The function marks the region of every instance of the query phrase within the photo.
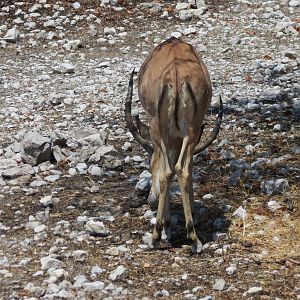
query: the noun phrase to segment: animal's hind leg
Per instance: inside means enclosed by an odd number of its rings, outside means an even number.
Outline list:
[[[158,147],[154,147],[154,151],[151,159],[152,183],[150,192],[148,197],[148,201],[151,207],[153,208],[157,207],[158,200],[160,189],[159,175],[160,173],[159,167],[160,159],[160,152]]]
[[[157,246],[161,238],[162,229],[165,228],[166,232],[168,232],[169,222],[170,224],[169,201],[169,190],[170,182],[173,176],[173,173],[170,166],[169,161],[167,149],[163,141],[161,141],[161,151],[159,157],[159,181],[160,187],[159,200],[155,226],[152,234],[153,246]]]
[[[192,241],[192,251],[198,253],[202,251],[202,245],[200,241],[197,236],[193,217],[194,209],[193,189],[192,182],[192,169],[193,163],[192,159],[195,146],[195,143],[191,142],[189,137],[187,135],[183,141],[180,155],[175,167],[178,178],[181,191],[184,211],[186,223],[187,237],[189,239]]]

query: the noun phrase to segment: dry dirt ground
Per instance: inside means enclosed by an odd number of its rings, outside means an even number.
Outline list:
[[[144,212],[150,208],[146,200],[146,195],[137,195],[130,176],[139,176],[141,170],[125,164],[122,170],[111,177],[97,178],[86,176],[76,176],[61,179],[52,185],[38,189],[35,193],[28,195],[21,191],[3,194],[0,205],[2,212],[0,220],[5,226],[10,227],[9,234],[0,231],[1,237],[0,254],[9,256],[10,260],[17,262],[26,257],[31,258],[25,268],[17,264],[11,265],[9,271],[13,274],[13,278],[0,277],[0,299],[24,299],[33,295],[23,288],[29,282],[34,282],[38,286],[42,286],[47,274],[32,278],[32,274],[40,270],[40,257],[48,255],[50,245],[59,245],[61,258],[71,278],[79,274],[88,274],[92,266],[98,265],[107,270],[111,270],[118,265],[124,265],[127,269],[126,275],[118,284],[128,289],[128,295],[122,297],[128,299],[154,298],[154,293],[166,289],[170,294],[168,299],[183,299],[194,288],[200,286],[193,293],[198,298],[210,295],[215,299],[299,299],[300,291],[300,226],[299,175],[300,159],[299,154],[290,155],[276,166],[266,165],[262,171],[263,178],[281,178],[280,170],[287,165],[295,167],[295,171],[288,172],[285,176],[289,183],[290,191],[274,196],[268,196],[261,191],[260,182],[248,177],[242,177],[237,187],[228,187],[228,180],[232,173],[226,160],[220,159],[218,151],[211,148],[208,156],[195,163],[194,172],[194,183],[195,195],[201,216],[197,229],[200,239],[211,246],[199,255],[192,255],[184,233],[184,225],[180,197],[172,197],[172,211],[178,214],[181,218],[175,229],[176,235],[171,242],[162,242],[160,249],[136,251],[142,243],[142,236],[151,229],[150,222],[143,217]],[[273,115],[267,119],[258,113],[254,117],[257,124],[261,124],[266,129],[261,133],[252,136],[247,123],[241,123],[239,131],[224,130],[224,126],[234,120],[239,122],[240,114],[225,107],[224,125],[218,140],[226,139],[230,141],[226,146],[238,157],[244,156],[245,146],[263,140],[263,145],[245,159],[250,163],[254,161],[263,153],[268,153],[269,159],[290,154],[290,150],[299,144],[299,123],[292,119],[289,111],[282,111],[281,115]],[[53,233],[54,227],[68,225],[63,232],[68,235],[73,231],[80,231],[83,227],[76,222],[78,216],[100,216],[108,211],[115,216],[115,221],[109,224],[110,234],[106,237],[91,237],[80,242],[71,238],[63,238],[60,245],[60,233]],[[40,198],[54,191],[60,200],[51,210],[51,217],[47,222],[48,231],[47,239],[39,240],[30,239],[30,245],[26,244],[27,235],[33,236],[25,227],[29,215],[36,215],[41,209]],[[217,242],[213,241],[214,226],[212,221],[218,218],[226,220],[222,227],[222,231],[227,233],[227,239]],[[120,254],[115,257],[106,254],[107,249],[113,246],[125,245],[128,240],[131,254]],[[89,254],[84,262],[75,262],[64,254],[79,249],[86,250]],[[273,127],[278,122],[291,129],[280,141],[274,134]],[[225,279],[227,289],[220,291],[213,290],[212,286],[219,277]],[[246,209],[247,216],[244,220],[233,216],[233,212],[241,205]],[[267,208],[267,204],[272,199],[282,204],[281,208],[274,211]],[[252,296],[243,294],[253,286],[261,287],[263,291]],[[230,265],[236,265],[236,272],[229,276],[225,270]],[[107,23],[117,26],[118,18],[114,19],[110,12]],[[210,10],[218,10],[218,1],[210,1]],[[212,192],[215,198],[204,201],[201,196]],[[141,148],[135,143],[132,154],[142,154]],[[107,272],[98,275],[97,279],[107,282]],[[242,118],[252,120],[254,115],[248,111]],[[90,293],[87,299],[99,299],[98,293]],[[152,16],[159,26],[165,26],[164,21]],[[96,184],[99,188],[97,192],[91,192],[90,188]],[[223,208],[224,204],[232,206],[226,213]],[[19,247],[23,240],[24,246],[21,254]],[[234,1],[226,1],[227,6],[233,5]],[[10,53],[6,53],[5,59],[14,56]],[[258,222],[256,218],[258,215],[264,217]],[[215,249],[224,249],[217,253]],[[119,150],[120,144],[115,142]],[[121,119],[120,124],[126,125]]]

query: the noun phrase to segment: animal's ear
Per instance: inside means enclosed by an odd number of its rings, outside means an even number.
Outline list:
[[[136,117],[135,115],[136,124],[137,122],[137,127],[140,133],[140,134],[144,140],[145,139],[147,142],[151,143],[151,138],[149,128],[149,126],[148,126],[141,121],[138,115]]]

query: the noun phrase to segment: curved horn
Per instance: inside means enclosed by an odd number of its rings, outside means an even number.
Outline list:
[[[135,139],[145,150],[152,157],[153,149],[150,143],[143,138],[140,134],[137,128],[134,123],[133,118],[131,114],[131,107],[133,91],[133,78],[135,73],[135,69],[134,68],[131,74],[129,82],[127,95],[126,99],[124,113],[125,111],[125,118],[127,126],[132,135]]]
[[[223,102],[220,94],[220,107],[216,123],[211,135],[209,138],[209,140],[204,144],[198,143],[195,148],[194,155],[195,155],[206,149],[209,145],[211,145],[214,140],[216,139],[220,129],[223,115]],[[201,132],[199,140],[200,141],[201,136],[203,132],[204,126],[205,125],[202,125],[201,130]]]
[[[149,143],[151,143],[151,138],[149,128],[149,126],[145,124],[140,120],[139,115],[137,115],[133,118],[135,118],[136,124],[139,132],[143,139],[144,139]]]

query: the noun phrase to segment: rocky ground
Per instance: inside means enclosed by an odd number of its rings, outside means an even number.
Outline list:
[[[250,1],[210,0],[193,4],[168,1],[85,0],[81,1],[46,0],[18,2],[8,0],[0,2],[0,184],[0,299],[300,299],[300,89],[300,16],[299,0]],[[159,249],[149,249],[148,241],[155,215],[146,200],[150,185],[149,158],[132,139],[124,123],[123,110],[129,75],[134,67],[138,68],[154,46],[172,35],[180,37],[194,45],[201,55],[210,72],[214,89],[214,100],[206,119],[206,131],[211,130],[218,110],[218,94],[223,96],[225,113],[222,130],[218,138],[208,150],[194,158],[194,190],[200,222],[197,229],[205,250],[199,255],[193,255],[185,238],[181,201],[176,180],[172,189],[173,241],[163,241]],[[135,91],[135,108],[143,115]]]

